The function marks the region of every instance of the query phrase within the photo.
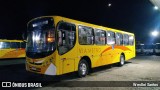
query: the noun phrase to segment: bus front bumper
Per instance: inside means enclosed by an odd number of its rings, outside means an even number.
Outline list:
[[[56,66],[52,63],[48,64],[50,65],[45,66],[41,65],[42,66],[34,65],[27,63],[26,66],[26,70],[32,72],[41,74],[52,75],[56,75]]]

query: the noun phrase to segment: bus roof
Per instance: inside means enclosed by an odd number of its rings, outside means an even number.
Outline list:
[[[38,17],[33,19],[29,21],[27,25],[32,21],[38,19],[38,18],[49,17],[53,17],[55,19],[62,19],[64,22],[65,20],[71,22],[69,23],[73,23],[79,25],[87,26],[98,29],[106,30],[107,31],[108,30],[116,32],[128,34],[133,35],[135,34],[121,30],[111,28],[98,25],[88,23],[76,20],[67,18],[66,17],[58,16],[40,16],[42,17]]]
[[[72,22],[78,25],[84,25],[98,29],[107,30],[113,31],[116,32],[124,33],[134,35],[133,33],[128,32],[116,29],[111,28],[98,25],[88,23],[76,20],[70,19],[65,17],[57,16],[52,16],[55,18],[60,18],[64,20],[65,21],[66,20],[72,23]]]

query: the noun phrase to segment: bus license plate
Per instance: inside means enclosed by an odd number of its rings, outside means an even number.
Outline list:
[[[31,67],[32,70],[38,70],[34,67]]]

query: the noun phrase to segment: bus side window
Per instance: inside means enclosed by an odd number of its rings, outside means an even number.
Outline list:
[[[10,42],[0,42],[0,49],[10,49]]]
[[[80,26],[78,27],[79,37],[79,44],[84,45],[90,45],[94,43],[93,40],[94,42],[93,29],[93,28],[88,27],[84,26]]]
[[[106,43],[106,35],[105,31],[98,29],[96,29],[95,32],[95,44],[105,45]]]
[[[69,51],[74,47],[76,40],[76,26],[73,24],[61,21],[60,22],[58,25],[58,50],[60,55],[64,54]]]
[[[129,45],[129,35],[125,34],[123,34],[123,44],[125,45]]]
[[[11,48],[15,49],[20,48],[20,42],[11,42]]]
[[[21,48],[26,48],[26,43],[25,42],[21,42]]]
[[[0,42],[0,49],[3,49],[3,42]]]
[[[134,36],[130,35],[129,36],[129,45],[134,45]]]
[[[107,34],[107,44],[112,45],[116,44],[115,43],[115,33],[111,31],[108,31]]]
[[[119,45],[123,45],[123,35],[120,33],[116,33],[116,44]]]

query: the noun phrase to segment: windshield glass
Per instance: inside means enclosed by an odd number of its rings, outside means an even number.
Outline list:
[[[45,19],[47,18],[43,19],[45,18],[31,22],[30,23],[32,24],[28,24],[31,26],[28,26],[27,37],[27,44],[26,48],[27,54],[28,57],[37,58],[41,58],[51,54],[52,53],[53,53],[56,48],[55,41],[55,29],[53,24],[53,20],[52,22],[47,19],[49,18]]]
[[[28,32],[27,45],[27,51],[32,52],[44,52],[53,51],[54,49],[54,38],[55,38],[54,34],[55,34],[53,29],[49,30],[36,30]]]

